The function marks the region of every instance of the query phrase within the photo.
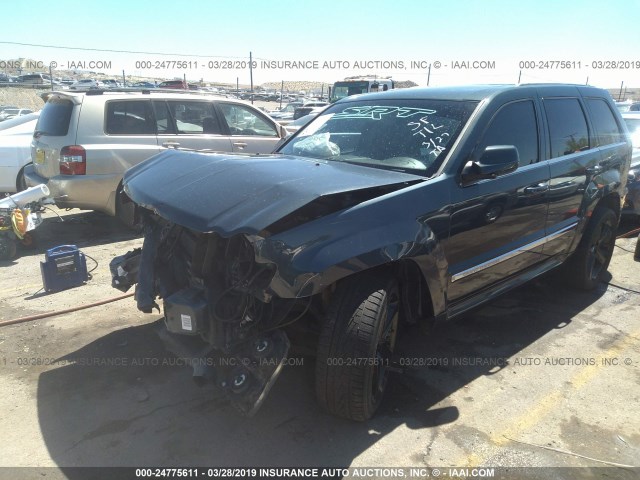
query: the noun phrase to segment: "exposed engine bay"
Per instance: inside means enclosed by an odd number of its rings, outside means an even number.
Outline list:
[[[395,193],[424,182],[424,178],[412,174],[294,156],[276,155],[249,157],[168,150],[129,169],[123,180],[120,200],[122,205],[134,204],[134,223],[144,226],[144,246],[115,259],[111,262],[112,286],[124,292],[137,283],[135,296],[139,310],[150,313],[159,306],[156,299],[162,299],[165,328],[158,332],[169,351],[194,361],[194,379],[211,380],[226,392],[232,404],[248,416],[256,412],[286,362],[293,331],[308,339],[307,333],[321,334],[335,324],[326,320],[339,281],[358,272],[384,265],[412,252],[406,239],[421,239],[425,230],[420,222],[404,222],[401,229],[389,228],[389,221],[407,204]],[[391,203],[377,200],[391,195]]]
[[[267,288],[276,270],[273,264],[256,262],[250,235],[238,234],[226,239],[215,233],[198,233],[147,212],[145,216],[145,233],[143,247],[113,259],[110,266],[115,288],[125,292],[137,282],[135,297],[138,309],[148,314],[160,307],[156,302],[157,296],[163,300],[164,320],[168,331],[180,339],[184,336],[199,337],[202,341],[202,347],[192,353],[195,378],[212,381],[224,389],[232,403],[244,414],[251,415],[256,412],[279,374],[289,349],[289,339],[280,328],[296,320],[306,313],[313,297],[295,299],[281,299],[267,293]]]

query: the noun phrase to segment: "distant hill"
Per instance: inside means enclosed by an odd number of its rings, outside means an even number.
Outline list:
[[[621,95],[620,88],[609,88],[607,89],[615,101],[636,100],[640,100],[640,87],[623,87]]]

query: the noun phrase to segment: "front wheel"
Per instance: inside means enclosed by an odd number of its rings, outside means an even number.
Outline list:
[[[136,233],[142,233],[142,225],[136,214],[136,204],[130,200],[126,201],[121,183],[116,191],[116,216],[123,225],[128,229]]]
[[[565,270],[567,279],[572,286],[585,290],[593,290],[602,279],[609,265],[615,245],[615,236],[618,220],[616,215],[611,209],[604,207],[599,207],[594,210],[578,247],[566,265]]]
[[[381,272],[357,274],[339,282],[327,313],[319,341],[316,371],[316,394],[321,406],[334,415],[358,421],[364,421],[371,418],[380,404],[387,384],[389,363],[396,341],[400,303],[399,287],[396,280]]]

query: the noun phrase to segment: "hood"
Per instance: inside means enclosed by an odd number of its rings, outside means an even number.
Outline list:
[[[321,197],[379,187],[397,185],[397,189],[424,180],[424,177],[344,163],[281,155],[249,156],[213,154],[168,150],[128,170],[123,180],[125,192],[136,203],[154,211],[165,219],[199,232],[216,232],[226,237],[240,233],[256,234],[291,213]],[[381,189],[380,196],[389,190]]]

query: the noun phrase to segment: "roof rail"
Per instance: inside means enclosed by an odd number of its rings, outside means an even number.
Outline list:
[[[155,88],[133,87],[118,87],[116,88],[91,88],[84,90],[65,90],[65,92],[71,92],[84,93],[88,95],[100,95],[111,92],[118,93],[125,93],[129,92],[146,94],[159,93],[169,93],[182,94],[201,95],[222,96],[218,93],[200,90],[175,89],[167,88]]]

